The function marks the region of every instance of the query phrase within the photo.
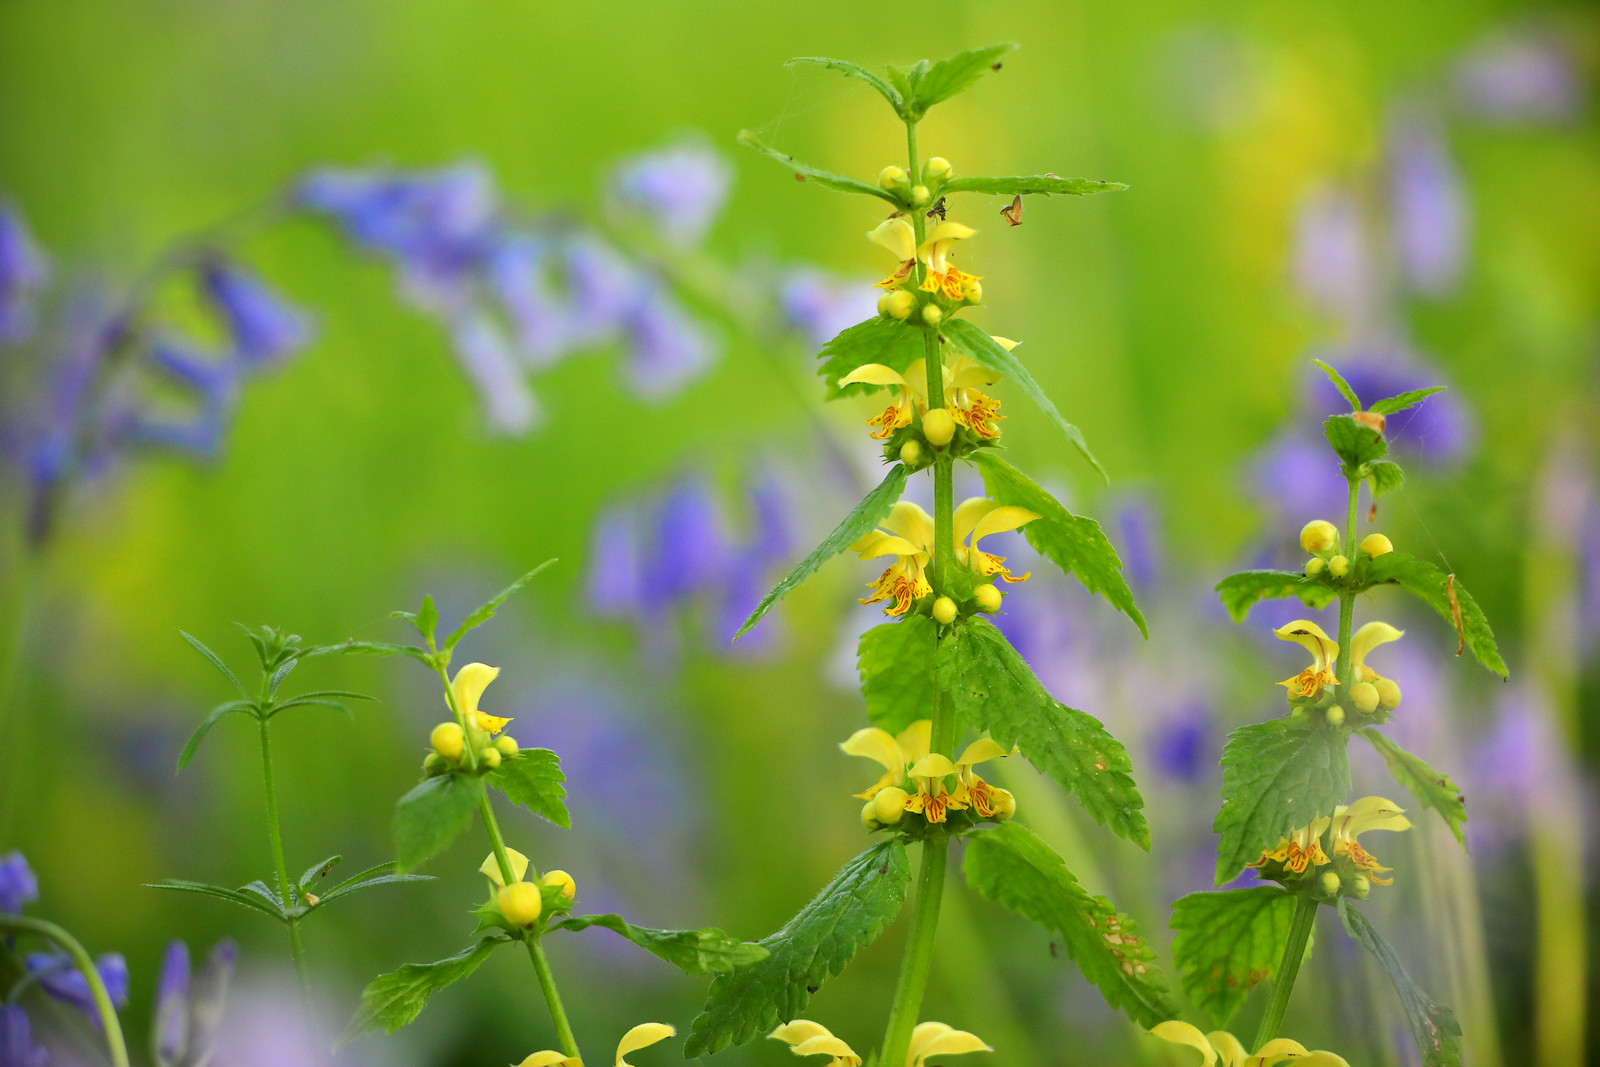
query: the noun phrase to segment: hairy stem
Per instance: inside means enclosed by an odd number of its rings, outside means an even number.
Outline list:
[[[1275,1037],[1282,1022],[1313,927],[1319,904],[1309,893],[1302,893],[1298,898],[1289,936],[1270,1000],[1257,1032],[1254,1048],[1259,1049]]]
[[[294,906],[283,846],[271,757],[269,723],[268,718],[260,717],[259,723],[261,756],[268,829],[278,884],[280,903],[286,911]],[[288,922],[291,952],[301,991],[308,1013],[311,1009],[312,1001],[304,949],[297,919]]]
[[[113,1067],[130,1067],[126,1045],[114,1005],[90,955],[72,935],[62,928],[46,921],[0,913],[0,930],[31,933],[47,938],[68,952],[77,968],[88,984],[107,1043]]]

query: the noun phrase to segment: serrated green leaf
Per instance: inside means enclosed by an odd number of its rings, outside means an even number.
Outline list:
[[[871,71],[851,62],[827,57],[796,57],[786,62],[784,66],[792,66],[804,64],[815,65],[838,71],[849,77],[857,78],[872,86],[890,105],[898,115],[904,115],[904,101],[900,94],[883,79]]]
[[[997,67],[1001,57],[1018,47],[1013,43],[1002,43],[980,49],[963,52],[928,66],[919,79],[913,77],[914,93],[905,108],[908,117],[914,121],[920,119],[929,108],[950,98],[971,87],[984,75]]]
[[[242,697],[248,699],[250,695],[245,689],[231,670],[218,655],[197,638],[184,631],[180,630],[180,636],[190,645],[213,665],[234,687]]]
[[[269,892],[265,898],[256,893],[182,879],[169,879],[159,883],[147,883],[144,887],[166,889],[201,894],[228,901],[282,920],[284,916],[277,900]]]
[[[191,762],[199,747],[214,726],[228,714],[241,713],[254,715],[255,709],[253,702],[246,700],[239,700],[225,703],[214,708],[190,736],[183,748],[178,759],[177,769],[181,772]]]
[[[1184,994],[1210,1016],[1215,1026],[1224,1029],[1257,984],[1274,979],[1289,936],[1295,911],[1295,898],[1277,886],[1258,886],[1225,891],[1188,894],[1174,902],[1170,926],[1175,932],[1172,950]]]
[[[1408,391],[1379,401],[1373,404],[1369,410],[1373,413],[1387,415],[1397,413],[1417,404],[1427,397],[1439,392],[1444,391],[1445,387],[1441,386]]]
[[[705,1006],[693,1022],[684,1052],[686,1059],[717,1052],[731,1044],[742,1045],[801,1015],[812,993],[828,978],[837,975],[860,949],[871,943],[901,908],[910,883],[910,867],[904,844],[896,838],[881,842],[854,858],[783,928],[758,943],[770,955],[712,980]]]
[[[556,752],[541,748],[520,749],[516,756],[503,758],[498,768],[489,772],[488,781],[514,803],[520,805],[565,829],[570,829],[570,816],[564,802],[566,795],[563,785],[565,779]]]
[[[759,945],[740,941],[716,927],[696,930],[659,930],[636,926],[614,914],[569,917],[552,923],[550,928],[579,931],[595,925],[609,929],[690,975],[702,975],[728,972],[767,959],[768,951]]]
[[[751,131],[741,130],[737,141],[742,145],[752,148],[787,166],[801,179],[831,190],[868,195],[884,200],[899,209],[900,203],[894,195],[875,184],[849,177],[835,174],[816,168],[763,143]]]
[[[1216,585],[1215,589],[1234,622],[1244,622],[1250,608],[1261,599],[1297,597],[1311,609],[1320,610],[1337,598],[1337,592],[1325,582],[1306,578],[1303,574],[1287,571],[1265,570],[1252,570],[1229,575]]]
[[[1025,176],[978,176],[953,178],[938,188],[941,195],[965,192],[999,195],[1090,195],[1103,192],[1126,191],[1128,186],[1122,183],[1082,178],[1063,178],[1052,175],[1029,175]]]
[[[822,563],[843,551],[877,526],[887,515],[904,490],[908,474],[904,464],[896,464],[889,471],[881,483],[867,494],[821,544],[791,570],[759,603],[734,636],[735,641],[756,626],[771,607],[811,575]]]
[[[1373,498],[1376,499],[1400,487],[1404,481],[1403,469],[1395,462],[1388,460],[1378,460],[1369,465],[1367,478]]]
[[[1017,746],[1030,763],[1056,780],[1063,789],[1075,795],[1086,812],[1100,824],[1148,850],[1151,843],[1140,796],[1130,774],[1131,762],[1121,744],[1094,717],[1055,701],[997,628],[984,619],[974,618],[953,628],[939,644],[935,659],[939,687],[950,696],[957,713],[975,728],[984,729],[1003,747]]]
[[[1436,810],[1458,842],[1465,848],[1462,825],[1467,819],[1464,796],[1450,777],[1435,770],[1419,757],[1403,748],[1375,727],[1367,727],[1358,731],[1382,756],[1393,777],[1411,793],[1423,807]]]
[[[1383,434],[1357,422],[1349,415],[1334,415],[1324,422],[1325,434],[1334,451],[1352,474],[1367,464],[1383,458],[1387,453],[1387,445]]]
[[[406,964],[396,971],[376,977],[362,993],[362,1005],[339,1040],[339,1047],[365,1034],[381,1028],[391,1034],[417,1018],[435,992],[471,974],[506,939],[500,938],[485,938],[473,946],[445,959],[426,964]]]
[[[969,885],[980,894],[1058,934],[1071,958],[1112,1007],[1124,1011],[1141,1026],[1150,1027],[1177,1016],[1179,1010],[1155,961],[1155,952],[1138,937],[1135,921],[1118,913],[1109,900],[1085,891],[1057,853],[1023,826],[1011,821],[972,836],[961,867]]]
[[[1327,363],[1319,359],[1311,359],[1313,364],[1322,370],[1336,388],[1351,405],[1353,411],[1358,412],[1362,410],[1362,403],[1353,389],[1337,370]]]
[[[396,867],[402,872],[412,870],[448,845],[470,825],[484,792],[484,786],[480,779],[463,774],[445,774],[423,780],[398,801],[394,822],[394,833],[397,854]]]
[[[1349,795],[1350,783],[1346,735],[1328,728],[1312,728],[1288,717],[1242,727],[1230,733],[1222,758],[1224,771],[1222,789],[1223,805],[1214,821],[1213,830],[1220,835],[1215,881],[1219,886],[1235,877],[1243,868],[1296,829],[1328,814]]]
[[[938,694],[932,677],[937,628],[930,616],[908,613],[900,621],[880,624],[862,634],[858,648],[858,665],[869,721],[897,735],[914,721],[929,717]]]
[[[880,363],[902,373],[925,354],[924,331],[903,321],[879,316],[848,327],[825,344],[818,357],[822,362],[817,373],[825,380],[828,399],[866,394],[883,388],[866,383],[854,383],[841,387],[838,381],[866,363]]]
[[[1021,528],[1024,536],[1035,549],[1056,564],[1065,573],[1073,576],[1091,593],[1104,596],[1110,604],[1130,617],[1147,637],[1147,627],[1121,571],[1121,560],[1096,521],[1071,514],[1054,497],[993,451],[978,451],[969,457],[983,477],[986,492],[997,504],[1023,507],[1041,516]]]
[[[1453,591],[1461,616],[1460,636],[1482,666],[1503,677],[1508,677],[1508,668],[1499,654],[1492,630],[1483,611],[1461,584],[1432,563],[1398,552],[1389,552],[1372,559],[1365,572],[1367,588],[1382,584],[1395,584],[1416,596],[1433,609],[1454,629],[1455,623],[1450,597]]]
[[[1374,955],[1390,978],[1402,1002],[1416,1043],[1425,1067],[1460,1067],[1459,1038],[1463,1032],[1451,1008],[1435,1002],[1413,981],[1392,948],[1348,897],[1340,897],[1337,908],[1341,922],[1349,935]]]
[[[942,335],[952,348],[972,359],[980,365],[1016,383],[1063,432],[1081,455],[1108,484],[1108,474],[1089,449],[1081,430],[1063,417],[1026,368],[1013,353],[997,343],[986,331],[966,319],[957,318],[946,321],[941,328]]]
[[[456,629],[449,634],[441,647],[446,650],[451,649],[470,631],[492,619],[501,605],[538,575],[557,561],[553,558],[545,561],[522,575],[496,595],[473,610]],[[425,601],[425,607],[430,601]]]
[[[296,884],[300,889],[304,890],[314,881],[326,877],[336,865],[342,861],[342,855],[333,855],[307,869]]]

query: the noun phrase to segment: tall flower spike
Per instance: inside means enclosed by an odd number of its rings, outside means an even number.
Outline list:
[[[979,540],[992,534],[1014,530],[1040,517],[1037,513],[1016,506],[1000,506],[985,498],[973,497],[963,502],[956,510],[954,517],[954,530],[957,547],[958,560],[980,575],[989,578],[997,574],[1009,583],[1026,581],[1032,572],[1016,577],[1004,566],[1005,559],[978,549]],[[967,543],[970,534],[970,549]]]
[[[918,720],[896,737],[880,727],[868,727],[857,731],[839,746],[846,754],[870,758],[886,769],[880,780],[856,796],[860,799],[871,800],[879,791],[892,786],[900,786],[906,779],[909,768],[929,752],[931,743],[931,720]]]
[[[963,299],[968,288],[980,278],[961,271],[948,262],[948,256],[955,243],[973,235],[976,231],[960,223],[946,221],[937,226],[916,251],[918,256],[926,263],[927,272],[920,288],[928,292],[940,292],[949,300],[958,301]]]
[[[479,702],[485,689],[499,675],[499,669],[482,663],[473,662],[462,667],[451,682],[451,688],[457,709],[468,724],[493,734],[499,733],[511,719],[487,714],[479,710]]]
[[[1412,826],[1400,807],[1392,801],[1376,796],[1369,796],[1336,809],[1332,821],[1334,855],[1347,857],[1377,885],[1391,885],[1394,879],[1379,878],[1376,873],[1391,870],[1380,864],[1357,840],[1360,834],[1370,830],[1404,831]]]
[[[1279,683],[1287,688],[1291,696],[1315,697],[1323,686],[1333,686],[1337,684],[1333,669],[1340,647],[1314,622],[1302,619],[1290,622],[1274,631],[1275,636],[1283,640],[1292,641],[1305,647],[1313,656],[1313,664],[1295,676]]]
[[[890,291],[897,288],[908,278],[915,266],[917,250],[913,225],[897,215],[886,220],[867,234],[869,240],[890,252],[898,262],[896,270],[875,285]]]
[[[930,561],[934,536],[932,518],[917,505],[903,501],[896,504],[880,530],[871,532],[850,546],[863,561],[892,554],[896,559],[875,582],[868,583],[875,595],[859,600],[864,605],[887,600],[892,601],[883,611],[890,616],[905,614],[912,602],[932,592],[932,588],[924,573]]]
[[[1404,635],[1404,631],[1399,630],[1387,623],[1379,621],[1373,621],[1362,626],[1352,637],[1350,646],[1352,674],[1359,681],[1372,682],[1382,676],[1365,664],[1365,658],[1373,649],[1379,645],[1397,640]]]
[[[930,1021],[918,1024],[913,1031],[907,1053],[906,1067],[923,1067],[924,1062],[931,1057],[956,1055],[979,1051],[994,1051],[983,1040],[969,1032],[954,1029],[943,1023]]]
[[[831,1034],[828,1029],[813,1021],[802,1019],[797,1019],[777,1028],[769,1034],[769,1038],[785,1041],[791,1046],[791,1051],[798,1056],[827,1055],[833,1057],[828,1067],[860,1067],[863,1060],[847,1043]]]
[[[1302,1044],[1287,1038],[1275,1038],[1251,1055],[1235,1036],[1225,1031],[1214,1031],[1208,1035],[1186,1022],[1172,1020],[1158,1024],[1148,1032],[1168,1042],[1193,1048],[1201,1053],[1203,1067],[1271,1067],[1286,1060],[1293,1060],[1297,1067],[1350,1067],[1346,1060],[1331,1052],[1307,1050]]]

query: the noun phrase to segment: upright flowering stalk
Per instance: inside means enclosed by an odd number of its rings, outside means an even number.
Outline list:
[[[1364,406],[1354,390],[1330,365],[1318,364],[1353,410],[1327,418],[1323,428],[1348,489],[1344,529],[1317,518],[1302,527],[1298,544],[1309,555],[1302,571],[1254,570],[1226,577],[1216,589],[1237,622],[1263,597],[1295,597],[1314,611],[1338,603],[1337,631],[1331,636],[1313,619],[1297,619],[1273,631],[1278,638],[1301,647],[1311,661],[1283,682],[1289,711],[1284,717],[1235,730],[1223,752],[1223,804],[1213,827],[1220,836],[1215,877],[1220,886],[1249,868],[1272,884],[1185,896],[1173,906],[1174,952],[1186,994],[1218,1024],[1224,1025],[1263,980],[1274,986],[1254,1045],[1273,1047],[1321,904],[1336,908],[1345,930],[1375,955],[1396,985],[1424,1062],[1431,1067],[1459,1064],[1459,1025],[1450,1009],[1436,1003],[1414,985],[1393,951],[1355,904],[1394,879],[1361,837],[1373,831],[1404,831],[1412,826],[1398,803],[1378,795],[1347,801],[1351,782],[1346,746],[1354,733],[1375,746],[1397,781],[1425,808],[1433,808],[1463,844],[1464,800],[1452,780],[1402,748],[1379,729],[1402,705],[1402,685],[1384,673],[1382,646],[1403,637],[1402,631],[1378,619],[1354,628],[1356,598],[1382,586],[1396,586],[1420,598],[1456,630],[1459,655],[1468,649],[1483,666],[1502,676],[1507,673],[1484,614],[1457,579],[1429,562],[1398,552],[1383,533],[1360,533],[1359,499],[1364,482],[1375,499],[1402,484],[1403,472],[1388,456],[1387,419],[1424,401],[1436,389],[1416,389]],[[1154,1032],[1206,1051],[1194,1027],[1172,1021]]]
[[[756,626],[772,605],[831,557],[849,550],[874,568],[862,604],[881,604],[887,621],[863,635],[858,659],[870,723],[841,744],[845,754],[870,760],[882,773],[858,795],[862,825],[879,840],[849,863],[783,929],[760,942],[770,955],[716,978],[685,1047],[691,1057],[767,1035],[788,1042],[800,1056],[829,1055],[836,1066],[920,1067],[927,1057],[988,1049],[981,1039],[938,1022],[919,1022],[953,838],[968,839],[963,870],[972,889],[1044,925],[1109,1001],[1147,1027],[1168,1018],[1173,1002],[1133,922],[1079,885],[1059,855],[1016,821],[1016,797],[984,777],[1019,754],[1077,795],[1090,816],[1144,848],[1150,840],[1126,752],[1095,718],[1057,702],[991,621],[1008,595],[1000,588],[1029,578],[1008,566],[996,539],[1019,529],[1037,551],[1144,626],[1110,544],[1094,520],[1076,516],[998,454],[1003,416],[996,389],[1018,390],[1033,400],[1098,471],[1080,432],[1063,418],[1013,352],[1016,345],[964,317],[986,299],[972,253],[984,236],[958,210],[971,192],[1004,196],[1006,207],[991,219],[1017,224],[1024,195],[1099,193],[1124,186],[1052,176],[957,177],[950,162],[918,153],[918,124],[928,109],[978,82],[1014,46],[1000,45],[880,74],[841,60],[802,59],[867,82],[904,122],[906,155],[869,182],[821,171],[741,133],[739,140],[787,166],[805,183],[879,200],[877,214],[862,216],[864,235],[884,256],[877,316],[848,327],[822,346],[820,371],[830,397],[878,393],[865,421],[889,468],[881,483],[751,613],[736,637]],[[865,1057],[818,1023],[797,1018],[824,979],[838,972],[898,914],[909,895],[913,899],[904,959],[877,1054]],[[899,499],[910,478],[925,471],[933,483],[933,513]],[[954,472],[961,463],[977,468],[987,494],[957,503]],[[911,849],[921,853],[913,876]]]

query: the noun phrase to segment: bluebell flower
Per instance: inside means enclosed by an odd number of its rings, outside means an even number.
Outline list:
[[[41,990],[49,996],[80,1011],[98,1028],[100,1024],[99,1014],[87,980],[78,970],[71,957],[64,953],[32,953],[26,957],[26,968]],[[105,953],[96,958],[95,967],[115,1007],[119,1009],[126,1005],[129,992],[129,977],[125,959],[118,953]]]
[[[199,972],[191,977],[190,955],[186,943],[175,939],[166,949],[158,983],[154,1024],[152,1032],[152,1047],[158,1067],[204,1067],[211,1059],[237,955],[236,945],[228,939],[217,945]]]
[[[586,235],[569,237],[564,244],[564,261],[568,298],[568,344],[576,348],[610,340],[618,335],[623,317],[639,303],[647,284],[636,268],[615,249],[599,239]]]
[[[309,342],[311,331],[307,318],[266,286],[251,272],[219,258],[212,258],[201,268],[201,276],[206,293],[227,325],[231,350],[248,369],[280,360],[303,348]]]
[[[727,543],[718,500],[707,478],[692,474],[670,488],[657,506],[650,528],[655,534],[645,565],[645,601],[647,605],[660,606],[692,596],[714,586],[726,561]]]
[[[1438,123],[1420,115],[1403,115],[1391,121],[1387,136],[1388,176],[1392,241],[1403,277],[1417,291],[1435,297],[1446,295],[1455,289],[1465,266],[1468,217],[1462,177],[1450,156]]]
[[[1150,760],[1157,772],[1172,780],[1191,784],[1207,780],[1216,771],[1219,746],[1216,727],[1209,710],[1203,702],[1193,701],[1186,704],[1154,727],[1148,734],[1147,742]]]
[[[188,946],[183,940],[174,940],[166,947],[158,980],[155,1015],[152,1031],[152,1046],[157,1063],[162,1067],[173,1067],[183,1062],[188,1040],[188,1002],[191,966]]]
[[[1294,222],[1291,273],[1303,297],[1320,310],[1357,324],[1366,324],[1372,317],[1376,303],[1377,275],[1361,205],[1351,190],[1329,183],[1311,191],[1301,203]]]
[[[513,434],[524,433],[542,420],[542,412],[526,380],[523,367],[500,326],[482,311],[471,311],[457,318],[452,326],[455,352],[460,363],[479,394],[489,426],[496,431]]]
[[[1499,124],[1563,124],[1576,121],[1583,113],[1586,91],[1574,54],[1567,44],[1552,34],[1535,32],[1508,33],[1498,32],[1465,52],[1454,69],[1455,90],[1465,111],[1478,119]]]
[[[1154,588],[1160,581],[1165,569],[1160,537],[1158,507],[1153,498],[1141,495],[1126,498],[1117,506],[1114,523],[1118,535],[1116,547],[1123,562],[1128,579],[1135,587]]]
[[[43,1067],[49,1060],[48,1052],[34,1043],[28,1016],[18,1004],[0,1004],[0,1067]]]
[[[625,316],[625,328],[630,340],[627,378],[635,394],[644,400],[661,400],[678,392],[688,384],[702,377],[721,354],[721,341],[693,318],[661,287],[653,287]]]
[[[704,144],[689,142],[636,155],[620,164],[611,174],[610,184],[613,201],[624,213],[645,218],[668,242],[681,248],[698,244],[721,212],[731,185],[731,169],[722,157]]]
[[[604,617],[629,617],[640,611],[644,604],[645,563],[641,520],[636,506],[629,504],[606,508],[596,522],[590,548],[590,567],[587,579],[587,601],[593,610]]]
[[[496,243],[488,263],[488,280],[490,287],[514,329],[517,344],[526,364],[533,369],[543,368],[556,362],[570,350],[571,328],[567,303],[552,281],[552,274],[558,266],[559,249],[546,237],[510,232]]]
[[[0,858],[0,913],[19,915],[23,906],[39,900],[39,886],[35,875],[21,851],[14,851]]]
[[[33,331],[34,319],[31,303],[34,292],[43,282],[47,273],[47,260],[34,242],[20,213],[11,205],[0,202],[0,346],[25,339]]]
[[[1249,480],[1257,496],[1282,521],[1277,525],[1302,523],[1314,517],[1343,515],[1349,487],[1340,473],[1337,460],[1323,440],[1310,438],[1296,431],[1277,436],[1250,462]]]
[[[183,411],[154,407],[147,403],[115,409],[118,419],[113,433],[119,443],[183,452],[199,458],[214,458],[220,451],[229,424],[236,407],[245,366],[232,358],[209,355],[174,338],[162,337],[153,342],[147,354],[148,362],[192,394],[193,404]]]
[[[868,282],[838,280],[818,271],[802,269],[793,272],[781,286],[778,296],[779,309],[787,325],[803,334],[813,348],[819,348],[845,329],[875,316],[878,291]]]

